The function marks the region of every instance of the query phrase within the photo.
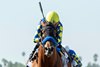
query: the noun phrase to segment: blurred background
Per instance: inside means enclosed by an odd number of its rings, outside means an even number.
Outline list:
[[[35,44],[32,41],[37,26],[42,16],[39,6],[38,2],[41,1],[42,3],[43,8],[45,16],[48,12],[49,11],[53,10],[57,12],[58,13],[60,17],[60,21],[62,22],[64,30],[63,31],[62,45],[64,46],[68,45],[70,48],[71,49],[75,50],[75,51],[82,61],[83,67],[100,67],[100,27],[100,0],[0,0],[0,67],[25,67],[25,64],[29,56],[29,55],[33,49]]]

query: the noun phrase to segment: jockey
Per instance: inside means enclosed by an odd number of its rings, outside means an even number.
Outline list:
[[[35,47],[34,48],[34,49],[30,55],[29,60],[31,59],[34,53],[39,46],[39,42],[41,42],[42,32],[42,30],[41,30],[44,25],[45,27],[46,23],[52,23],[56,29],[56,34],[57,34],[56,38],[58,43],[58,47],[60,50],[62,46],[61,45],[62,39],[63,27],[61,22],[60,22],[58,14],[54,11],[50,11],[50,13],[49,11],[46,17],[46,19],[44,18],[41,20],[37,28],[37,30],[35,34],[35,36],[33,40],[34,43],[37,43]]]
[[[77,67],[75,66],[79,67],[82,67],[82,64],[80,58],[76,55],[75,51],[71,49],[67,46],[65,46],[65,49],[68,53],[73,63],[72,62],[73,66]]]

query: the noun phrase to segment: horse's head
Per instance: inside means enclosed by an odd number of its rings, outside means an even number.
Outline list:
[[[45,50],[45,54],[48,58],[49,57],[53,54],[54,48],[55,48],[57,44],[56,40],[52,37],[51,36],[47,36],[47,38],[46,36],[42,42],[43,45],[45,49],[44,52]]]

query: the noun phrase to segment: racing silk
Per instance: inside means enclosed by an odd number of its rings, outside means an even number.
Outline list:
[[[60,46],[61,45],[62,39],[63,26],[62,26],[61,22],[58,22],[57,27],[56,25],[56,29],[57,41]],[[37,28],[37,31],[35,33],[34,40],[33,38],[34,43],[38,43],[39,42],[42,35],[42,28],[41,21],[43,20],[41,20]]]
[[[57,24],[56,29],[57,41],[60,46],[62,42],[62,36],[63,30],[63,26],[60,21],[59,23],[58,21],[58,26]]]
[[[82,67],[82,64],[78,56],[76,55],[74,56],[73,57],[73,58],[80,67]]]
[[[42,35],[42,27],[41,22],[40,22],[37,27],[37,31],[35,33],[34,40],[33,38],[34,43],[38,43],[39,42]]]
[[[75,60],[77,64],[81,67],[82,67],[82,64],[79,58],[76,54],[75,51],[70,49],[68,52],[72,59],[73,60]]]

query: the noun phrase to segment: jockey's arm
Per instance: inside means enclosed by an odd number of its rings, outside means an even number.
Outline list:
[[[36,30],[35,35],[33,41],[35,43],[36,43],[40,42],[41,32],[42,25],[40,23],[37,27],[37,32]]]
[[[61,23],[59,22],[58,26],[57,27],[57,36],[58,34],[57,38],[58,44],[61,45],[62,39],[63,27]]]

